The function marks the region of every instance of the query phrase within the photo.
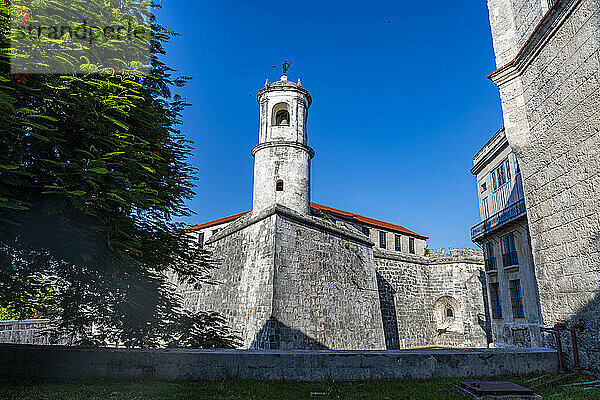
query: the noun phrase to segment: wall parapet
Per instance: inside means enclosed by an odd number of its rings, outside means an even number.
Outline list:
[[[0,376],[7,377],[55,379],[145,379],[180,380],[220,380],[230,378],[260,380],[322,381],[326,380],[353,381],[380,379],[430,378],[435,377],[468,377],[517,375],[554,371],[557,365],[557,356],[554,350],[541,348],[533,349],[504,348],[488,349],[427,349],[384,351],[317,351],[203,350],[169,349],[139,349],[87,348],[52,346],[0,345]]]
[[[432,265],[454,263],[467,263],[484,265],[484,259],[482,250],[469,248],[457,247],[449,247],[449,254],[446,254],[445,249],[428,249],[428,254],[424,256],[420,256],[409,254],[395,252],[391,250],[374,249],[374,254],[375,258],[379,258],[414,263],[424,265]]]

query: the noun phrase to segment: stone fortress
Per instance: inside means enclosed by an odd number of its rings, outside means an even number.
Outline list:
[[[211,276],[216,283],[194,290],[186,286],[179,287],[188,309],[199,311],[218,311],[242,339],[242,348],[265,349],[307,349],[362,350],[395,349],[427,346],[488,347],[489,332],[483,255],[478,249],[451,248],[448,255],[443,249],[427,250],[427,237],[398,225],[313,203],[310,198],[311,160],[315,153],[308,145],[308,113],[312,99],[300,82],[290,82],[285,74],[279,82],[267,83],[258,93],[260,116],[259,144],[251,150],[255,159],[253,205],[252,210],[191,227],[188,232],[199,245],[211,250],[220,263]]]

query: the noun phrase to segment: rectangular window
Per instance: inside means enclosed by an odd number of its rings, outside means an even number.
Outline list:
[[[397,251],[401,251],[401,239],[402,239],[401,235],[395,235],[395,250]]]
[[[489,218],[489,204],[488,197],[487,197],[482,200],[482,208],[483,218],[484,220]]]
[[[218,231],[220,230],[216,229],[212,231],[212,235],[215,235],[217,232],[218,234]]]
[[[496,319],[501,319],[502,315],[501,300],[499,288],[499,283],[489,283],[490,293],[490,297],[492,313],[492,317]]]
[[[414,238],[410,237],[409,240],[409,251],[411,254],[415,254],[415,243]]]
[[[198,242],[198,246],[201,250],[203,248],[204,242],[204,233],[200,233],[199,235]]]
[[[509,282],[510,286],[510,293],[511,301],[513,316],[515,318],[524,318],[524,311],[521,291],[520,280],[512,280]]]
[[[514,235],[511,233],[502,237],[503,257],[503,263],[505,268],[514,265],[518,265],[517,251],[516,251]]]
[[[481,192],[485,192],[487,189],[487,185],[485,182],[481,184]]]
[[[380,248],[385,249],[386,247],[386,232],[380,231],[379,236],[380,244]]]
[[[488,242],[485,244],[484,251],[485,267],[486,271],[491,271],[496,270],[495,256],[494,251],[494,247],[492,242]]]
[[[511,180],[510,165],[508,158],[504,159],[491,173],[491,177],[493,189],[495,191]]]
[[[368,236],[370,235],[370,231],[369,228],[365,227],[360,228],[362,229],[362,233]]]

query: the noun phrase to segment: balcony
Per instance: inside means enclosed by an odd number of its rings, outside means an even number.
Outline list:
[[[522,199],[506,207],[486,220],[471,228],[471,239],[475,242],[480,240],[485,234],[489,233],[510,222],[526,214],[525,203],[524,199]]]

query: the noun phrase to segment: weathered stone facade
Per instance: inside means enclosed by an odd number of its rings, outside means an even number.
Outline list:
[[[581,366],[598,370],[600,363],[600,76],[600,3],[596,0],[557,0],[542,19],[540,1],[489,0],[490,18],[498,66],[508,64],[491,74],[490,78],[499,86],[508,141],[520,160],[528,219],[543,320],[547,326],[558,322],[583,322],[586,331],[580,333]],[[513,29],[504,29],[505,24],[513,25]]]
[[[253,210],[192,227],[187,232],[199,245],[211,250],[221,264],[211,275],[216,284],[203,286],[199,291],[180,285],[187,309],[220,312],[241,338],[243,348],[278,350],[300,349],[372,350],[428,346],[488,346],[485,304],[485,288],[482,253],[477,250],[451,248],[450,255],[427,249],[427,238],[400,226],[310,202],[310,162],[315,152],[307,145],[307,113],[311,103],[311,96],[299,83],[290,83],[284,75],[281,81],[265,85],[259,92],[260,118],[259,144],[251,151],[255,158],[255,177]]]

